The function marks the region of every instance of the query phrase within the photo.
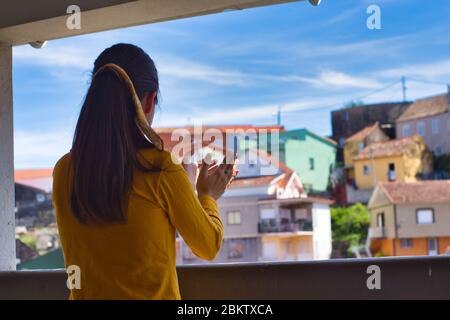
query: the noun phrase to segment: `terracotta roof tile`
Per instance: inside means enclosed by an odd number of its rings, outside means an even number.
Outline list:
[[[428,117],[448,112],[449,106],[449,99],[448,94],[442,94],[435,96],[431,97],[417,100],[408,107],[401,115],[396,121],[405,121]]]
[[[265,126],[243,125],[209,125],[201,127],[203,131],[209,129],[218,129],[224,132],[227,130],[237,130],[241,129],[246,130],[250,129],[261,130],[277,130],[284,131],[284,127],[275,125]],[[175,130],[180,129],[185,129],[191,132],[195,131],[193,126],[182,126],[178,127],[167,127],[153,128],[158,134],[165,133],[171,133]]]
[[[405,182],[388,182],[380,183],[379,186],[389,198],[392,203],[397,204],[407,204],[411,203],[420,204],[443,203],[450,203],[450,180],[436,180],[432,181],[424,181],[407,183]]]
[[[14,181],[17,183],[35,188],[40,189],[46,192],[51,192],[53,179],[52,175],[53,171],[53,167],[48,169],[33,169],[19,170],[15,170],[14,175]]]
[[[379,128],[379,124],[377,121],[375,124],[368,126],[361,130],[357,132],[348,138],[347,137],[346,142],[358,141],[362,141],[363,140],[368,136],[377,128]]]
[[[369,145],[364,148],[353,160],[361,160],[373,158],[387,157],[399,155],[403,155],[410,150],[417,147],[418,143],[423,142],[422,138],[418,136],[413,136],[405,138],[385,141],[383,142],[376,142]]]
[[[14,179],[17,180],[23,180],[32,179],[43,178],[52,177],[53,169],[54,168],[50,168],[46,169],[27,169],[15,170],[14,175]]]
[[[258,176],[260,177],[239,178],[235,179],[232,183],[230,187],[231,188],[254,187],[261,186],[267,186],[271,184],[271,182],[277,178],[277,176]]]

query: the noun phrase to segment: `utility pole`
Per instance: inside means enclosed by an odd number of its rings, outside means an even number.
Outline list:
[[[281,126],[281,107],[282,106],[278,105],[277,114],[277,125],[280,126]]]
[[[401,79],[402,85],[402,90],[403,98],[403,102],[406,102],[406,97],[407,99],[406,94],[407,88],[406,83],[406,79],[403,75]]]

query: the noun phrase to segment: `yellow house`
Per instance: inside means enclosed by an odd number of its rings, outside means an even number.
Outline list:
[[[431,173],[433,168],[432,155],[428,150],[423,140],[420,136],[414,136],[406,138],[373,143],[364,148],[357,156],[353,158],[356,186],[360,189],[372,189],[380,182],[387,182],[391,181],[404,182],[416,182],[418,174],[424,174]]]
[[[380,127],[378,121],[375,124],[368,126],[346,139],[344,147],[344,162],[346,173],[347,178],[352,180],[355,178],[354,173],[353,158],[355,157],[368,145],[375,142],[387,141],[389,138]]]

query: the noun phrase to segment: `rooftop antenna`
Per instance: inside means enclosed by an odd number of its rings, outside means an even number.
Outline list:
[[[278,105],[277,114],[277,126],[279,126],[280,128],[281,124],[281,107],[282,106]]]
[[[402,85],[402,90],[403,98],[403,102],[406,102],[407,99],[406,94],[407,88],[406,83],[406,79],[403,75],[401,79]]]

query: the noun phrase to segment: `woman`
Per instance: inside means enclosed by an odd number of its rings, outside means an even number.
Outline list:
[[[174,163],[169,152],[163,151],[162,141],[150,127],[152,122],[159,89],[157,70],[151,58],[140,48],[127,44],[117,44],[103,51],[95,62],[91,84],[82,107],[76,128],[71,151],[59,160],[54,169],[53,199],[66,266],[77,265],[81,273],[81,289],[71,289],[70,299],[180,299],[176,270],[176,229],[196,255],[207,260],[213,260],[221,246],[223,229],[216,202],[223,193],[233,174],[232,165],[222,164],[213,169],[204,162],[198,175],[196,194],[186,172],[181,165]]]

